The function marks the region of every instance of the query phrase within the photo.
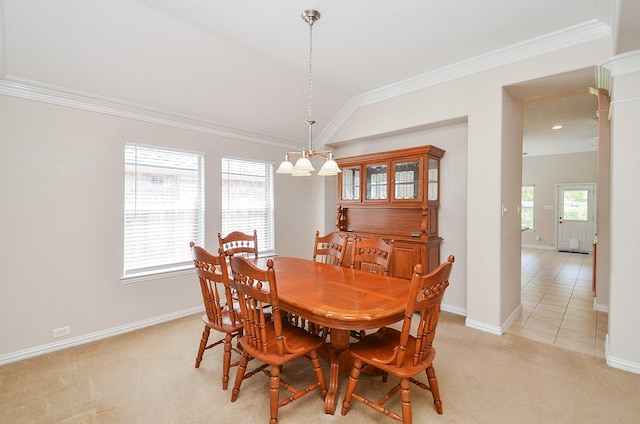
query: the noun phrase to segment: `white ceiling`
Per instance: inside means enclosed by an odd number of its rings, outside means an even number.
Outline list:
[[[318,9],[322,15],[313,30],[313,112],[316,134],[324,129],[350,100],[401,84],[428,73],[573,28],[613,27],[619,53],[640,48],[640,3],[635,0],[444,0],[346,0],[235,0],[112,0],[108,2],[86,2],[82,0],[0,0],[4,23],[2,37],[5,77],[122,101],[265,136],[288,144],[306,141],[309,28],[300,15],[305,8]],[[564,149],[591,150],[595,147],[595,97],[588,94],[587,87],[594,84],[594,68],[577,73],[508,88],[516,98],[529,99],[525,103],[525,149],[530,155],[543,154],[564,143]],[[561,132],[550,133],[549,122],[567,122]],[[562,134],[562,142],[551,138]]]
[[[597,150],[597,97],[589,92],[589,87],[594,86],[595,78],[595,69],[591,68],[584,69],[533,81],[505,88],[513,97],[524,100],[523,152],[527,157],[593,151]],[[562,125],[561,129],[551,129],[557,125]]]
[[[308,26],[300,17],[304,9],[316,9],[323,15],[314,27],[314,79],[334,88],[350,98],[460,61],[597,18],[597,0],[511,0],[449,0],[445,1],[411,0],[396,1],[386,0],[279,0],[275,1],[247,0],[228,2],[205,0],[138,0],[145,4],[228,42],[301,74],[307,73],[308,43]]]
[[[561,154],[591,151],[596,151],[598,142],[597,135],[598,126],[596,113],[597,107],[597,96],[588,93],[587,89],[583,88],[577,91],[564,92],[560,94],[552,94],[539,98],[533,98],[525,101],[523,145],[523,154],[528,157],[553,154]],[[557,125],[562,125],[561,129],[551,129]]]

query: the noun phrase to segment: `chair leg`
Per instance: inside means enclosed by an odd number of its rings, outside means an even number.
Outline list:
[[[326,397],[327,391],[326,381],[325,378],[318,355],[317,351],[313,351],[309,353],[309,357],[311,361],[318,383],[319,383],[321,395],[323,399]]]
[[[432,365],[425,369],[429,384],[434,401],[435,406],[438,414],[443,414],[442,403],[440,396],[437,380],[433,366]]]
[[[244,378],[245,373],[247,368],[247,365],[249,361],[249,354],[243,351],[242,357],[239,362],[235,381],[234,386],[232,393],[231,401],[234,402],[236,401],[239,394],[241,384]]]
[[[346,415],[350,407],[351,400],[354,392],[357,385],[358,381],[363,365],[362,361],[358,359],[355,359],[353,365],[348,381],[342,408],[341,415]]]
[[[208,340],[210,332],[210,328],[206,325],[205,324],[204,329],[200,343],[198,353],[196,359],[195,368],[199,368]]]
[[[230,366],[231,361],[232,339],[232,334],[228,332],[225,336],[224,341],[223,367],[223,373],[222,382],[223,390],[227,390],[228,386]]]
[[[403,377],[400,382],[401,409],[402,411],[402,420],[403,424],[412,424],[412,412],[411,399],[410,386],[409,379]]]
[[[270,424],[278,424],[278,419],[277,419],[279,403],[280,381],[280,367],[276,365],[272,365],[270,373],[271,375],[270,378]]]

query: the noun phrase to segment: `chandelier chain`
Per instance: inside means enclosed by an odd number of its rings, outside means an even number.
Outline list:
[[[308,109],[308,118],[311,119],[312,115],[312,97],[313,91],[312,68],[312,32],[313,26],[310,22],[309,48],[309,83],[308,104],[309,102]]]
[[[312,67],[313,39],[313,26],[314,20],[310,18],[309,23],[309,78],[308,101],[308,120],[307,122],[309,126],[309,150],[313,149],[312,148],[312,127],[313,123],[312,116],[312,108],[313,86],[313,77],[312,79],[313,71]]]

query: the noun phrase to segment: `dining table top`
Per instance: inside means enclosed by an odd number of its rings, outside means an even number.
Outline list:
[[[409,291],[410,281],[398,278],[374,274],[341,266],[323,264],[307,259],[279,256],[268,258],[259,258],[253,261],[258,268],[266,269],[268,260],[273,260],[280,307],[287,311],[312,320],[316,323],[327,327],[344,330],[362,330],[378,328],[398,321],[403,318]]]

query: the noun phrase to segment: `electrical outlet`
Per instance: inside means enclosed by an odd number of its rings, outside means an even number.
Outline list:
[[[69,325],[65,327],[57,328],[58,329],[53,329],[53,337],[55,338],[68,335],[71,333]]]

